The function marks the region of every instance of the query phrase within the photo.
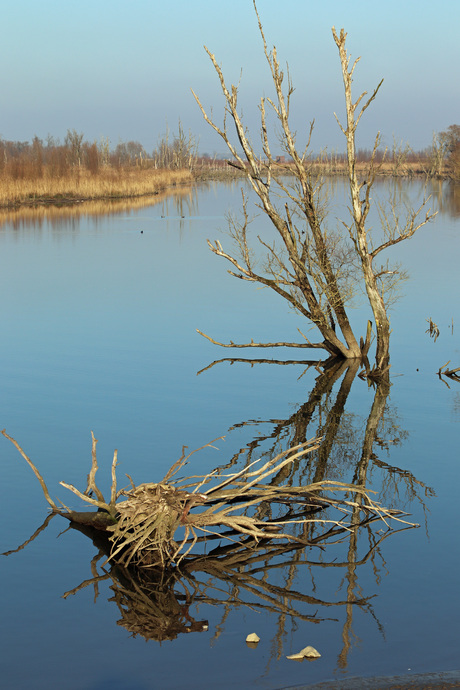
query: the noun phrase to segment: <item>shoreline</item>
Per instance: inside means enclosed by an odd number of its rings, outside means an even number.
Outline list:
[[[323,681],[315,684],[286,686],[278,690],[405,690],[414,689],[438,690],[460,688],[460,671],[454,670],[455,671],[436,672],[420,674],[409,674],[393,676],[383,676],[373,677],[357,676],[346,678],[339,680]]]
[[[45,176],[39,178],[25,179],[0,178],[0,209],[4,211],[47,206],[71,206],[85,202],[126,200],[158,195],[169,189],[193,184],[194,180],[191,170],[181,169],[173,170],[153,168],[149,169],[137,169],[122,171],[114,169],[108,169],[96,176],[83,169],[78,169],[70,175],[56,178]]]
[[[407,165],[397,170],[387,167],[376,172],[376,178],[389,178],[402,179],[425,178],[435,180],[456,181],[448,171],[444,171],[439,174],[430,174],[418,164],[413,166]],[[230,165],[226,167],[222,164],[217,167],[210,167],[196,168],[193,172],[194,181],[209,180],[221,180],[240,179],[246,177],[246,173]],[[312,165],[312,174],[317,176],[332,177],[345,177],[349,174],[344,166],[335,166],[327,164],[321,165]],[[278,164],[276,172],[287,176],[294,175],[292,166],[288,164]],[[357,172],[365,176],[368,171],[368,163],[360,163],[356,165]]]
[[[30,188],[22,196],[18,193],[16,197],[3,202],[1,199],[8,196],[8,189],[2,189],[2,181],[0,177],[0,211],[17,210],[24,208],[35,208],[51,206],[58,207],[74,206],[78,204],[97,201],[118,201],[154,197],[160,194],[183,186],[215,181],[219,182],[246,179],[246,173],[230,166],[221,165],[217,167],[201,168],[192,171],[181,169],[176,171],[162,170],[145,170],[138,173],[122,175],[111,170],[109,179],[91,181],[96,188],[99,182],[101,188],[99,192],[78,191],[79,185],[86,187],[81,182],[81,174],[75,179],[67,179],[59,183],[75,184],[72,190],[53,193],[31,191],[34,184],[39,187],[43,180],[30,180],[26,181]],[[413,168],[399,171],[381,170],[375,177],[385,179],[417,179],[424,178],[434,180],[458,182],[447,173],[436,175],[428,175],[425,171]],[[313,170],[313,174],[327,178],[344,177],[346,173],[345,169],[327,170],[321,169]],[[287,176],[293,175],[292,166],[280,164],[278,172]],[[162,182],[155,183],[155,177],[163,177]],[[361,164],[363,175],[365,172],[365,164]],[[146,178],[140,181],[140,177]],[[104,185],[109,188],[103,189]]]

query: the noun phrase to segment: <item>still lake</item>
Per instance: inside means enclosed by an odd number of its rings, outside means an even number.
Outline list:
[[[259,562],[250,577],[222,578],[196,573],[196,591],[178,581],[171,595],[189,629],[192,621],[207,621],[207,627],[160,642],[128,630],[114,582],[109,576],[99,582],[97,598],[91,583],[64,599],[63,595],[104,570],[101,561],[91,569],[97,546],[57,515],[27,547],[0,559],[2,616],[0,674],[3,687],[11,689],[130,690],[153,688],[278,688],[358,677],[459,670],[458,636],[460,620],[458,518],[460,383],[436,375],[441,366],[460,367],[459,300],[460,205],[457,188],[437,182],[429,191],[438,216],[410,241],[396,246],[392,255],[410,274],[392,311],[391,386],[367,467],[367,485],[384,505],[404,510],[419,527],[388,535],[381,523],[360,531],[359,539],[305,550],[272,562]],[[207,368],[214,360],[234,356],[245,358],[310,359],[296,351],[222,350],[196,334],[197,327],[221,342],[298,341],[305,324],[275,295],[228,276],[226,262],[210,253],[205,239],[220,239],[226,247],[227,213],[240,209],[240,183],[212,183],[131,204],[91,204],[68,208],[8,213],[0,217],[1,373],[0,426],[16,439],[39,468],[53,496],[76,508],[79,500],[59,485],[60,480],[84,488],[91,461],[91,429],[98,440],[99,484],[107,491],[114,448],[118,449],[118,475],[129,474],[135,483],[159,481],[186,446],[194,450],[222,435],[226,439],[191,457],[189,474],[201,474],[226,464],[240,470],[248,446],[254,458],[268,458],[300,437],[325,436],[329,445],[299,466],[296,479],[306,482],[320,476],[351,482],[359,464],[375,390],[343,369],[326,384],[316,369],[305,364],[223,362]],[[26,541],[45,520],[48,508],[36,478],[12,445],[0,436],[1,525],[0,552],[12,551]],[[416,205],[425,195],[421,181],[405,183],[381,182],[375,190],[382,200],[392,195]],[[339,179],[331,183],[331,225],[346,213],[344,185]],[[319,650],[322,658],[301,663],[285,659],[309,644]],[[358,300],[351,318],[364,336],[368,314]],[[253,631],[262,639],[256,648],[247,648],[244,638]],[[437,340],[427,333],[429,317],[440,327]],[[254,219],[254,234],[265,228],[263,217]]]

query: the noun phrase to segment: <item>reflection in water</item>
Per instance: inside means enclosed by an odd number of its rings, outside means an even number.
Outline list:
[[[46,222],[53,226],[64,227],[83,217],[98,217],[118,215],[127,215],[141,209],[162,205],[161,212],[162,217],[174,217],[178,219],[199,215],[198,202],[198,189],[217,191],[225,186],[231,190],[239,189],[246,184],[243,179],[216,182],[208,181],[201,181],[198,186],[183,185],[170,188],[156,194],[139,197],[88,201],[62,204],[41,203],[35,206],[25,206],[14,209],[0,209],[0,228],[8,224],[16,230],[28,227],[40,227]],[[447,182],[440,180],[430,180],[424,189],[424,197],[431,195],[435,202],[435,207],[438,212],[456,219],[460,214],[460,185],[453,182]],[[376,188],[380,196],[391,197],[397,207],[404,207],[414,202],[410,194],[414,192],[409,181],[393,178],[388,180],[384,179],[380,181]],[[343,182],[342,177],[325,177],[324,183],[329,195],[336,195],[340,198]],[[423,196],[420,186],[420,182],[416,180],[413,185],[419,196]],[[386,193],[380,193],[383,185]]]
[[[460,183],[452,181],[447,182],[440,180],[435,180],[431,182],[432,191],[431,192],[436,201],[439,212],[453,218],[458,218],[460,215]]]
[[[323,438],[319,449],[311,453],[303,464],[297,463],[292,467],[289,481],[293,481],[295,471],[299,474],[297,481],[303,485],[325,479],[351,482],[367,488],[369,464],[372,460],[372,470],[378,468],[384,471],[384,481],[389,479],[392,487],[384,498],[390,506],[397,486],[404,482],[406,494],[409,500],[432,494],[431,490],[406,470],[388,465],[378,453],[402,444],[408,433],[398,425],[397,412],[388,401],[390,382],[388,372],[380,384],[374,386],[374,400],[364,426],[362,419],[346,411],[346,403],[360,365],[358,361],[333,361],[320,364],[325,368],[317,378],[308,398],[287,419],[249,420],[234,424],[231,429],[242,427],[255,427],[254,440],[248,443],[248,462],[252,459],[256,452],[264,458],[287,447],[304,442],[312,436]],[[230,467],[238,461],[240,453],[236,453],[224,467]],[[292,360],[288,363],[312,366],[319,363]],[[251,360],[235,359],[235,361],[253,364],[266,360]],[[282,482],[284,477],[274,477],[273,482]],[[269,426],[269,431],[264,433],[263,428]]]
[[[434,495],[434,490],[419,481],[410,471],[387,464],[379,455],[391,446],[401,444],[408,434],[399,427],[396,410],[389,404],[390,381],[389,372],[374,388],[374,398],[366,421],[346,412],[346,403],[359,367],[359,362],[333,361],[328,363],[310,362],[306,366],[324,367],[307,399],[287,419],[251,420],[240,422],[231,428],[254,427],[256,432],[248,446],[248,463],[256,453],[266,458],[293,444],[301,443],[313,435],[323,438],[319,448],[302,462],[298,462],[272,479],[274,483],[292,483],[296,474],[295,481],[304,485],[325,479],[347,481],[368,491],[371,487],[373,474],[379,471],[379,483],[383,488],[378,498],[391,508],[417,500],[425,507],[424,499]],[[346,615],[342,633],[343,645],[336,665],[344,670],[354,637],[352,626],[354,609],[361,595],[359,580],[359,567],[370,560],[377,586],[380,582],[380,570],[388,568],[379,545],[391,532],[380,532],[371,524],[359,527],[364,507],[361,493],[350,492],[349,498],[352,514],[351,523],[356,526],[350,531],[347,552],[342,559],[315,560],[310,553],[291,562],[290,567],[296,569],[302,564],[308,564],[311,573],[313,567],[342,569],[346,585]],[[383,630],[367,598],[365,604],[359,606],[375,618],[379,629]],[[308,530],[309,544],[314,543],[316,532],[315,524],[309,523]],[[225,467],[237,464],[242,451],[238,451]],[[258,360],[232,360],[255,365]],[[259,426],[261,430],[268,425],[269,433],[257,432]]]
[[[81,218],[94,218],[118,215],[129,215],[142,209],[160,205],[161,218],[183,219],[193,216],[199,216],[198,199],[198,189],[216,190],[225,186],[231,189],[240,188],[245,182],[241,180],[231,180],[226,182],[200,182],[200,186],[181,186],[168,189],[155,195],[124,199],[94,200],[61,205],[49,204],[0,210],[0,228],[7,225],[17,230],[27,228],[40,228],[46,223],[52,227],[61,228],[70,227],[77,230]],[[455,218],[460,215],[460,185],[450,182],[431,180],[425,188],[425,196],[431,195],[436,202],[434,206],[439,213]],[[401,207],[412,203],[410,182],[395,179],[381,181],[376,190],[385,185],[385,198],[392,197],[396,206]],[[338,195],[343,186],[343,180],[338,177],[327,177],[324,182],[329,194]],[[416,181],[415,184],[420,197],[420,183]]]
[[[196,202],[196,198],[193,188],[188,185],[178,187],[173,187],[153,195],[124,199],[113,199],[78,202],[62,205],[44,203],[40,205],[13,209],[0,209],[0,227],[8,224],[16,230],[20,229],[41,227],[46,223],[58,228],[72,227],[83,217],[90,217],[94,218],[117,215],[126,215],[144,208],[149,208],[163,204],[162,215],[175,215],[181,217],[186,214],[190,215]]]
[[[200,182],[199,186],[182,185],[169,188],[156,194],[129,198],[100,199],[92,201],[79,201],[63,203],[44,203],[28,206],[23,206],[13,209],[0,209],[0,228],[9,224],[14,230],[29,228],[40,228],[46,223],[58,229],[67,227],[78,228],[80,219],[122,215],[129,215],[143,209],[160,206],[160,217],[178,220],[199,215],[198,202],[198,189],[204,189],[216,191],[220,188],[225,187],[232,189],[236,186],[241,188],[242,180],[230,180],[225,182],[214,182],[210,181]]]
[[[256,545],[252,539],[240,544],[217,547],[208,554],[190,558],[180,569],[168,570],[125,568],[119,565],[103,566],[97,571],[97,563],[108,554],[107,544],[96,531],[79,526],[75,528],[91,537],[100,550],[90,563],[93,577],[66,593],[64,597],[74,594],[88,585],[94,585],[96,598],[99,594],[98,585],[103,580],[110,580],[110,588],[114,596],[109,600],[116,603],[123,617],[117,623],[135,635],[141,635],[146,639],[161,641],[176,638],[179,633],[203,631],[208,629],[208,620],[196,620],[192,613],[192,606],[202,609],[203,605],[224,606],[224,620],[230,607],[241,606],[294,616],[302,620],[317,623],[325,619],[318,618],[315,613],[304,613],[299,608],[299,604],[304,603],[315,607],[324,606],[343,606],[346,602],[328,602],[291,590],[287,582],[285,587],[271,584],[259,576],[262,571],[267,576],[271,567],[282,568],[284,563],[270,564],[274,558],[289,554],[288,563],[292,558],[293,546],[273,546],[267,551],[266,545]],[[364,599],[354,602],[360,606],[366,603]],[[223,619],[217,629],[217,637],[223,624]],[[245,600],[245,594],[252,597],[251,601]]]
[[[372,522],[350,531],[331,531],[327,548],[318,539],[314,524],[308,529],[309,546],[300,548],[254,544],[223,548],[216,545],[206,556],[187,560],[179,571],[142,573],[104,564],[105,552],[97,540],[89,579],[71,592],[76,593],[83,586],[93,586],[96,594],[109,584],[111,604],[120,610],[119,622],[129,633],[160,641],[173,639],[182,633],[206,630],[207,606],[219,612],[220,622],[214,628],[216,638],[222,633],[234,609],[269,611],[277,620],[277,631],[272,647],[273,655],[280,657],[288,625],[303,621],[317,625],[326,620],[341,620],[342,644],[336,662],[337,668],[346,669],[352,647],[358,643],[353,629],[358,613],[375,622],[383,635],[383,628],[373,607],[382,576],[393,564],[386,561],[384,540],[395,531],[380,531],[382,523]],[[272,477],[274,483],[308,484],[319,479],[342,480],[372,488],[379,487],[379,498],[384,504],[407,508],[414,500],[425,504],[434,491],[405,468],[390,464],[385,449],[404,443],[407,433],[399,427],[397,411],[390,400],[388,384],[374,388],[372,403],[364,416],[351,413],[350,391],[364,384],[356,379],[356,364],[336,363],[319,367],[314,384],[299,404],[285,413],[269,412],[264,420],[240,419],[232,428],[242,427],[251,434],[246,461],[262,456],[268,460],[283,449],[319,435],[323,437],[322,445],[315,454],[298,463],[282,476]],[[65,209],[42,208],[35,211],[7,214],[16,228],[48,222],[67,217],[70,224],[75,213],[123,214],[134,208],[153,205],[151,198],[108,204],[87,204]],[[179,198],[159,196],[156,212],[177,217],[196,212],[194,193],[182,187]],[[446,203],[446,185],[441,212],[458,214],[458,187],[448,187],[453,200]],[[350,491],[349,500],[352,520],[366,512],[357,495]],[[342,581],[341,590],[330,586],[330,573],[336,573]],[[457,392],[452,412],[457,422],[460,414],[460,400]],[[243,451],[239,451],[226,466],[235,466],[243,461]],[[318,362],[303,362],[302,366],[314,372]],[[272,510],[268,504],[260,510]],[[322,585],[323,595],[316,594]]]
[[[96,599],[99,594],[99,583],[110,582],[110,600],[118,607],[121,617],[117,623],[132,634],[158,641],[175,639],[180,633],[207,631],[209,623],[203,617],[203,605],[222,609],[221,618],[215,629],[215,639],[219,636],[231,611],[236,608],[269,612],[277,616],[277,631],[271,647],[273,657],[281,658],[288,622],[302,621],[317,624],[326,620],[338,621],[337,613],[343,609],[342,647],[337,660],[337,667],[343,669],[347,667],[349,653],[356,640],[353,630],[353,618],[356,607],[374,618],[380,631],[384,630],[372,606],[373,593],[364,593],[359,581],[360,567],[371,563],[376,587],[380,584],[381,570],[390,567],[385,561],[381,547],[385,538],[412,526],[401,518],[399,529],[392,529],[369,512],[361,490],[370,488],[372,473],[376,469],[388,476],[388,497],[396,504],[403,484],[409,500],[416,498],[421,501],[433,492],[409,472],[389,465],[378,458],[378,452],[393,443],[400,443],[404,436],[388,403],[390,383],[388,374],[375,388],[373,402],[365,423],[346,412],[346,403],[358,370],[358,362],[331,362],[318,375],[307,400],[287,418],[262,422],[247,420],[234,426],[271,425],[269,433],[255,435],[246,448],[240,450],[220,472],[244,458],[248,465],[256,452],[269,460],[283,449],[304,442],[314,434],[324,437],[316,452],[285,467],[270,480],[274,485],[299,483],[304,486],[318,481],[344,479],[352,486],[347,495],[347,512],[343,523],[336,523],[324,532],[324,524],[329,518],[330,507],[322,508],[317,520],[294,524],[293,533],[308,543],[275,543],[268,539],[256,541],[252,538],[221,544],[221,536],[211,534],[200,539],[202,553],[184,558],[179,567],[167,569],[139,569],[106,562],[111,547],[103,533],[82,526],[74,527],[93,540],[98,552],[91,561],[91,577],[64,595],[68,596],[93,585]],[[332,568],[342,573],[343,597],[338,599],[313,596],[324,577],[324,570]],[[278,519],[277,507],[268,502],[257,508],[260,518]],[[278,505],[283,518],[299,516],[287,500]],[[34,539],[46,524],[37,530]],[[307,572],[311,581],[307,586]]]
[[[80,525],[71,525],[76,529],[92,539],[98,551],[91,562],[92,577],[64,594],[64,599],[89,586],[94,586],[95,600],[99,595],[99,583],[109,581],[112,595],[109,600],[117,605],[121,615],[118,624],[135,636],[140,634],[147,640],[165,641],[175,639],[180,633],[201,632],[208,630],[208,621],[200,617],[204,605],[222,608],[221,621],[216,625],[215,640],[219,637],[229,614],[233,608],[243,608],[276,614],[278,618],[278,629],[275,641],[278,659],[282,653],[282,641],[288,619],[317,624],[327,620],[338,621],[334,614],[336,608],[347,607],[347,628],[355,606],[373,614],[370,603],[372,596],[357,595],[355,586],[347,589],[346,598],[328,601],[294,589],[293,584],[299,569],[308,565],[310,569],[330,567],[350,568],[349,562],[314,560],[305,553],[305,547],[301,545],[257,543],[251,538],[243,542],[216,547],[208,553],[188,558],[180,568],[166,570],[126,568],[118,564],[107,564],[106,558],[110,551],[109,542],[100,531]],[[336,527],[327,534],[310,538],[309,553],[333,537],[335,545],[345,543],[349,538],[349,530]],[[390,531],[374,537],[372,545],[360,559],[354,558],[353,569],[376,557],[381,541],[394,532]],[[372,518],[365,527],[372,534]],[[353,549],[357,548],[357,542],[353,541]]]

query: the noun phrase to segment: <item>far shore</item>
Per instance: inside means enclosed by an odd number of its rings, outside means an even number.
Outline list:
[[[37,178],[15,179],[9,176],[0,176],[0,209],[16,209],[21,207],[56,206],[66,206],[91,201],[106,201],[153,196],[177,186],[190,184],[203,181],[240,179],[246,177],[246,172],[233,166],[223,159],[199,164],[191,169],[124,168],[120,170],[109,168],[101,170],[95,176],[83,168],[78,168],[61,177],[43,175]],[[385,161],[378,168],[378,177],[451,179],[448,169],[436,174],[429,173],[423,161],[405,163],[398,166],[390,161]],[[316,161],[311,164],[312,175],[342,176],[347,174],[346,165],[343,161]],[[276,173],[284,175],[294,175],[293,165],[288,162],[275,163]],[[368,169],[369,162],[358,162],[355,167],[365,176]]]
[[[400,163],[388,160],[376,164],[376,171],[377,177],[387,177],[408,178],[419,177],[435,179],[452,179],[451,171],[445,166],[439,171],[434,171],[428,159],[422,159]],[[237,168],[227,161],[223,160],[210,162],[206,165],[196,166],[193,171],[194,178],[199,180],[240,178],[246,175],[245,171]],[[322,160],[318,159],[309,163],[312,174],[319,176],[344,176],[348,174],[346,161],[332,158]],[[294,164],[289,162],[275,162],[273,168],[277,174],[294,175]],[[356,161],[356,171],[364,176],[368,174],[369,166],[369,161]]]
[[[0,178],[0,208],[7,209],[48,205],[71,205],[88,201],[124,199],[156,195],[169,188],[181,185],[190,185],[193,181],[192,173],[185,169],[124,169],[120,170],[109,168],[94,175],[84,169],[77,168],[64,176],[58,177],[44,175],[38,178],[16,179],[6,176]]]

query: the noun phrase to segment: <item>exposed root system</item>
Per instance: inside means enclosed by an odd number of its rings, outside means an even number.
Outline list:
[[[261,543],[282,543],[300,546],[309,543],[309,525],[314,522],[324,527],[324,535],[334,536],[336,529],[351,530],[371,520],[396,520],[408,525],[400,511],[387,509],[371,499],[370,492],[358,485],[325,480],[306,486],[279,485],[270,483],[270,477],[319,447],[320,439],[312,439],[282,452],[267,462],[256,460],[235,473],[221,474],[216,470],[205,475],[174,479],[196,450],[181,456],[172,466],[161,482],[136,485],[129,476],[131,486],[118,491],[116,478],[117,450],[112,461],[112,480],[110,501],[106,501],[95,480],[98,467],[96,453],[97,441],[92,432],[92,464],[84,493],[65,482],[60,483],[98,511],[74,511],[63,504],[60,509],[52,499],[41,474],[17,442],[3,430],[2,434],[12,442],[32,468],[40,483],[46,499],[52,510],[73,522],[105,532],[110,545],[109,561],[125,566],[133,565],[139,568],[166,568],[178,565],[203,543],[217,538],[249,549]],[[336,512],[335,519],[329,518],[330,507]]]

